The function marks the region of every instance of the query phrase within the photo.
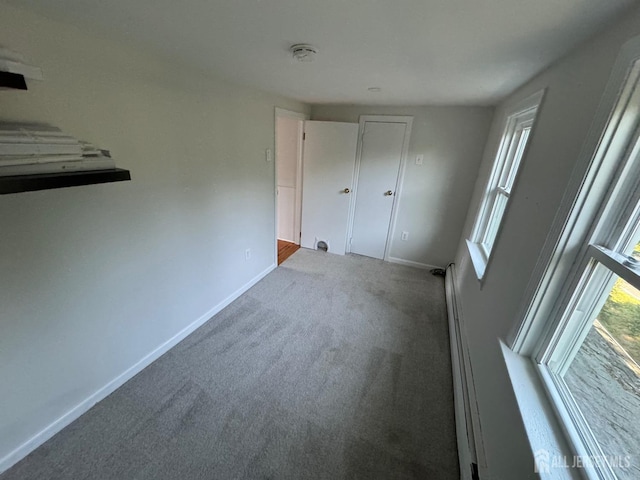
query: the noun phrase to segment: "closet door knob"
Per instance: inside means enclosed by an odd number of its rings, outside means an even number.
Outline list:
[[[350,193],[350,189],[348,188],[346,188],[342,191],[346,194]]]
[[[393,192],[391,190],[387,190],[389,191],[386,191],[384,195],[389,196],[393,195]]]

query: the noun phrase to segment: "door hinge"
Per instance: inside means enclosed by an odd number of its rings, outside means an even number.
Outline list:
[[[303,141],[306,140],[306,132],[303,132]]]

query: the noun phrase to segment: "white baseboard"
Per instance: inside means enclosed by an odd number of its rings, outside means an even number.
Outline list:
[[[407,260],[395,257],[388,257],[387,260],[388,262],[402,265],[414,267],[424,269],[435,269],[437,268],[444,269],[444,267],[436,266],[428,264]]]
[[[472,367],[470,361],[466,337],[462,328],[462,309],[456,287],[457,283],[455,264],[450,264],[446,270],[445,285],[450,338],[455,411],[456,431],[461,478],[463,480],[473,480],[472,468],[474,464],[476,470],[486,471],[486,460],[482,438],[480,421],[475,392]]]
[[[0,460],[0,474],[8,469],[82,415],[97,403],[105,398],[177,344],[227,306],[276,268],[274,263],[265,270],[216,305],[196,320],[148,354],[122,373],[35,435]]]

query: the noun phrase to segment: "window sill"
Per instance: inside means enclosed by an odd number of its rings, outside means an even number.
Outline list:
[[[569,467],[573,464],[573,454],[568,445],[561,425],[547,396],[546,390],[534,363],[530,358],[519,355],[515,353],[500,340],[501,349],[508,373],[528,439],[533,458],[537,461],[540,468],[538,473],[541,480],[571,480],[584,478],[581,469]],[[531,470],[535,469],[532,463]]]
[[[479,245],[467,239],[466,243],[469,253],[477,278],[480,282],[483,279],[487,263]]]

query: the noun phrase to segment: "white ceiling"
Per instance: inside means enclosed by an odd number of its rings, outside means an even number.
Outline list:
[[[562,55],[603,28],[635,4],[634,0],[287,0],[2,0],[9,3],[37,11],[47,16],[141,44],[232,81],[310,103],[349,103],[403,105],[480,105],[493,104]],[[292,43],[311,43],[320,50],[314,63],[295,62],[287,51]],[[367,87],[381,87],[380,93],[369,92]]]

